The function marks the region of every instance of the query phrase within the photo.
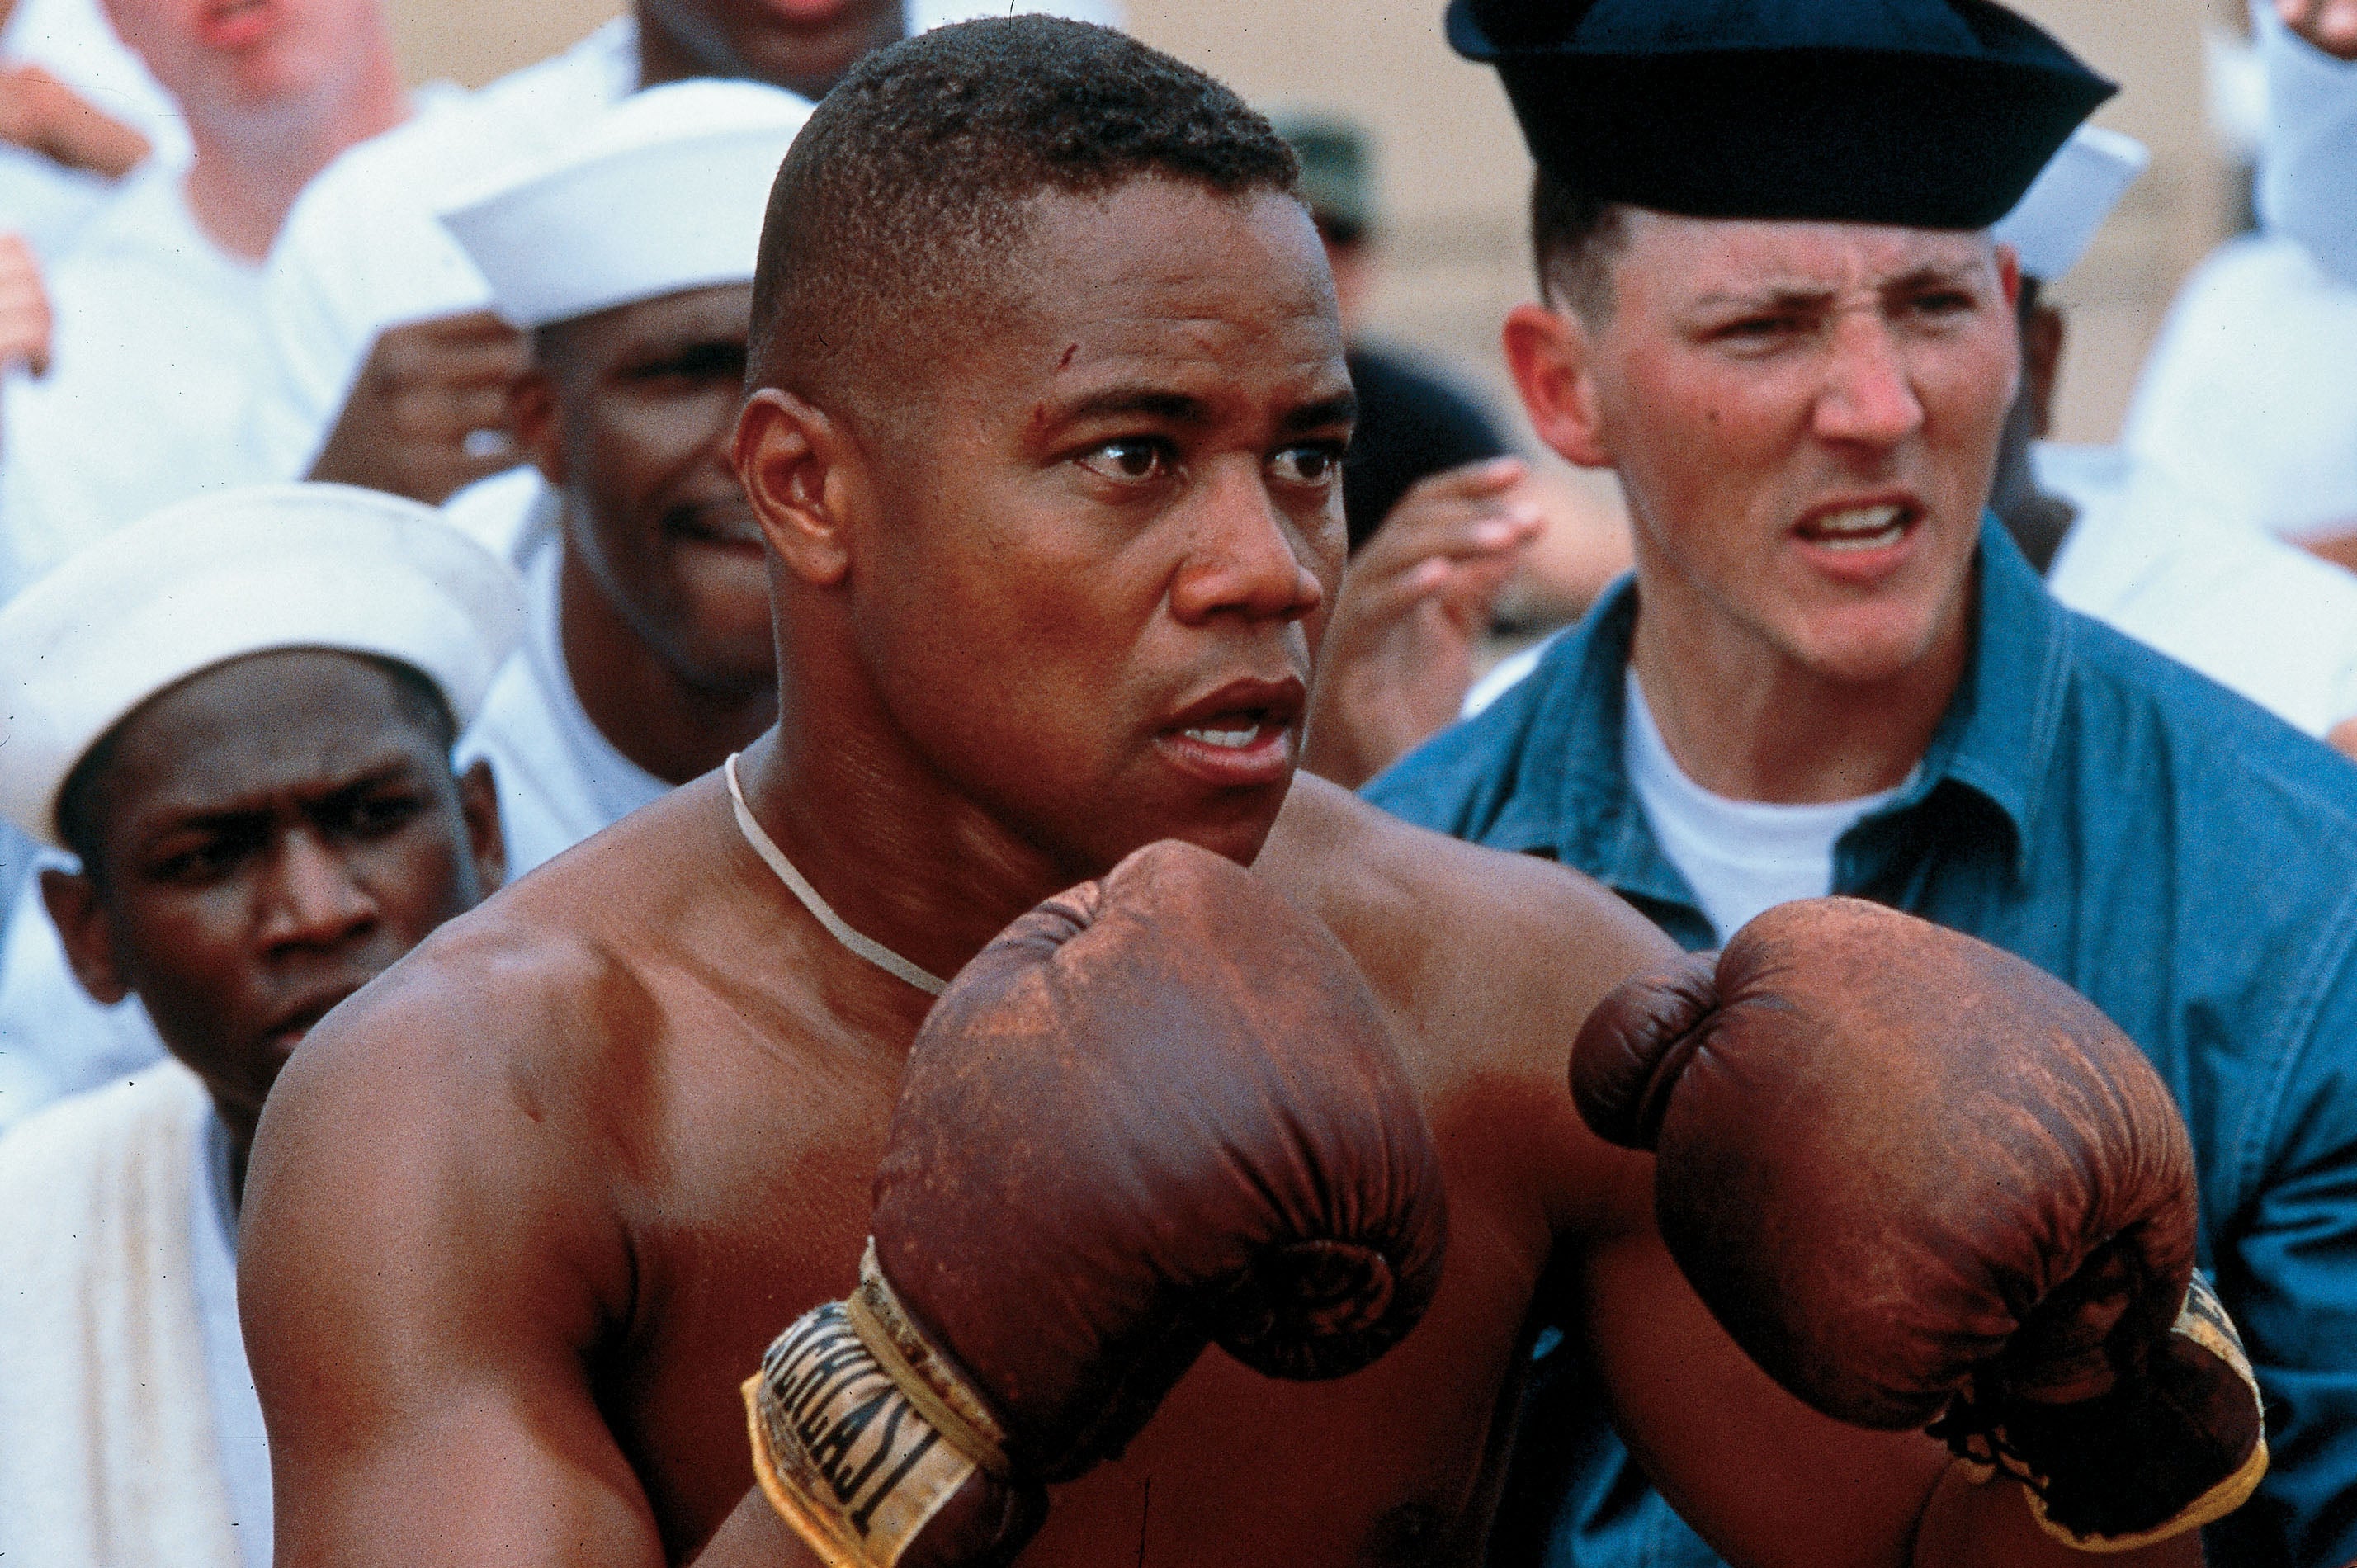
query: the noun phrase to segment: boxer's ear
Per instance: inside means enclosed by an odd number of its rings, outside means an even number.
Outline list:
[[[768,542],[788,570],[815,585],[841,583],[849,569],[851,553],[847,512],[857,455],[844,425],[791,392],[766,387],[751,395],[741,411],[731,451],[736,469]]]
[[[1593,375],[1593,356],[1589,327],[1574,312],[1526,302],[1511,312],[1501,333],[1503,354],[1535,433],[1557,454],[1575,465],[1588,467],[1610,467],[1611,456],[1603,441]]]
[[[87,875],[46,868],[40,874],[42,898],[60,939],[66,958],[82,989],[102,1005],[113,1006],[131,993],[115,950],[111,924],[95,884]]]

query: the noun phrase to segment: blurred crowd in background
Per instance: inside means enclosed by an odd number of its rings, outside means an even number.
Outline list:
[[[573,65],[533,86],[554,124],[611,89],[593,79],[621,68],[608,0],[533,6],[210,5],[145,0],[18,0],[0,38],[9,71],[0,126],[0,347],[12,367],[5,413],[0,583],[22,583],[98,531],[206,487],[254,478],[358,478],[434,501],[508,463],[496,387],[515,362],[512,343],[485,314],[384,346],[341,427],[325,418],[361,368],[351,337],[444,314],[446,284],[345,285],[382,319],[337,318],[352,302],[302,278],[334,267],[433,274],[453,263],[313,243],[310,266],[262,266],[296,192],[339,151],[414,116],[426,121],[554,47]],[[2347,566],[2357,497],[2342,364],[2353,332],[2346,303],[2345,124],[2300,100],[2331,98],[2333,79],[2234,0],[2179,0],[2138,9],[2049,0],[2028,10],[2125,87],[2098,122],[2139,142],[2126,185],[2091,190],[2067,275],[2043,279],[2038,463],[2061,489],[2116,483],[2119,454],[2158,456],[2244,522]],[[1480,667],[1577,616],[1631,559],[1616,484],[1555,460],[1524,425],[1493,343],[1503,309],[1528,291],[1523,156],[1483,73],[1448,56],[1421,15],[1374,15],[1340,48],[1310,16],[1082,0],[1060,10],[1127,27],[1254,92],[1301,145],[1359,350],[1352,368],[1439,422],[1418,454],[1370,427],[1353,477],[1353,544],[1362,542],[1415,464],[1511,450],[1529,466],[1511,478],[1512,500],[1544,521],[1482,618],[1496,636],[1474,655]],[[2320,734],[2357,710],[2345,639],[2319,628],[2324,648],[2287,714]],[[466,424],[458,440],[367,441],[370,427]],[[994,9],[967,0],[920,0],[916,27]],[[283,12],[304,17],[302,48],[253,46]],[[436,377],[471,398],[432,405]],[[2257,696],[2229,665],[2211,672]]]

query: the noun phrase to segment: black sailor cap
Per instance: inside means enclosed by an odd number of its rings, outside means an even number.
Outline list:
[[[1497,66],[1534,159],[1547,174],[1584,196],[1688,216],[1857,221],[1935,229],[1985,229],[2009,211],[2078,124],[2117,90],[2039,27],[1988,0],[1451,0],[1447,38],[1459,55]]]

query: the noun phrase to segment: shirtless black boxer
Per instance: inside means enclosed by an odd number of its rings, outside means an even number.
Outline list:
[[[1027,17],[936,31],[865,63],[821,106],[781,174],[756,291],[753,381],[737,457],[772,550],[781,673],[780,726],[740,760],[752,822],[875,956],[832,935],[740,829],[724,776],[697,781],[518,884],[321,1025],[283,1078],[257,1145],[240,1289],[274,1452],[281,1568],[442,1560],[505,1564],[796,1563],[816,1561],[755,1485],[739,1387],[790,1322],[856,1286],[907,1053],[931,1002],[924,976],[952,974],[1038,901],[1163,838],[1216,850],[1319,919],[1362,971],[1423,1115],[1447,1192],[1446,1270],[1419,1328],[1370,1369],[1331,1382],[1273,1381],[1218,1350],[1194,1363],[1119,1456],[1057,1487],[1026,1564],[1478,1562],[1537,1303],[1587,1326],[1621,1423],[1672,1498],[1738,1560],[1771,1563],[2068,1562],[2007,1483],[1970,1485],[1932,1439],[1838,1424],[1781,1392],[1716,1326],[1667,1254],[1652,1220],[1653,1161],[1608,1145],[1581,1124],[1565,1084],[1573,1030],[1616,982],[1674,955],[1641,918],[1575,875],[1415,832],[1292,769],[1313,652],[1344,549],[1337,477],[1352,407],[1329,277],[1282,144],[1224,88],[1114,33]],[[1042,1159],[996,1124],[971,1148],[932,1129],[938,1162]],[[1008,1225],[1052,1229],[1057,1213],[1013,1210]],[[2148,1560],[2196,1561],[2181,1534]]]

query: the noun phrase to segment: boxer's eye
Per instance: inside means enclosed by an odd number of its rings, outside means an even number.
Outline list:
[[[1343,453],[1340,446],[1336,444],[1308,444],[1289,448],[1277,454],[1270,465],[1280,482],[1302,487],[1324,487],[1331,484],[1340,475]]]
[[[1078,460],[1083,467],[1103,478],[1128,485],[1143,484],[1166,476],[1173,463],[1173,455],[1167,444],[1157,439],[1143,437],[1125,437],[1103,443],[1082,456]]]

